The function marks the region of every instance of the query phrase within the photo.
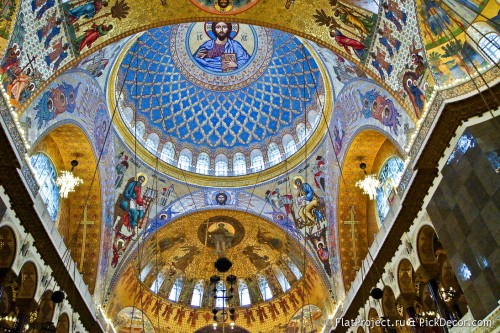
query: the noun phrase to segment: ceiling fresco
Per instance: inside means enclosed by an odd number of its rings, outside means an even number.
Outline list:
[[[428,61],[434,77],[439,85],[450,85],[465,80],[469,80],[493,65],[495,59],[480,49],[481,41],[489,32],[498,32],[500,25],[499,17],[500,11],[500,6],[497,1],[479,0],[446,0],[442,1],[420,0],[417,3],[417,14],[419,15],[420,29],[422,33]]]
[[[495,1],[481,0],[450,0],[439,2],[384,0],[377,11],[372,4],[356,1],[323,1],[311,3],[303,1],[278,0],[272,1],[225,1],[191,0],[187,6],[179,2],[156,1],[144,3],[137,1],[132,3],[122,0],[111,3],[99,1],[75,2],[68,1],[40,3],[27,1],[9,2],[0,21],[5,26],[4,35],[9,41],[2,49],[5,57],[0,65],[0,71],[4,78],[3,83],[12,104],[21,109],[51,81],[55,72],[74,66],[86,56],[111,43],[130,35],[149,28],[181,22],[206,21],[208,16],[224,18],[226,13],[234,16],[234,22],[247,22],[263,26],[279,28],[307,38],[329,48],[342,57],[353,62],[375,79],[408,109],[417,109],[422,113],[424,103],[428,101],[436,84],[443,87],[469,80],[474,75],[491,67],[493,62],[478,47],[479,37],[490,31],[498,31],[498,20],[499,4]],[[479,23],[486,24],[489,28],[474,27]],[[96,67],[106,66],[102,63]]]
[[[227,61],[215,55],[215,22],[209,22],[158,28],[145,32],[130,48],[122,60],[115,85],[116,89],[123,89],[124,96],[118,110],[131,107],[135,119],[127,123],[132,133],[137,120],[145,123],[144,139],[151,133],[158,133],[161,142],[172,141],[177,149],[188,148],[196,155],[201,152],[217,152],[231,156],[238,152],[248,152],[257,147],[265,151],[269,141],[281,142],[284,134],[289,133],[299,142],[296,127],[299,122],[308,124],[307,115],[313,109],[320,118],[323,112],[325,89],[320,69],[309,49],[297,38],[291,34],[244,24],[229,23],[230,37],[229,41],[235,67],[225,69],[221,66]]]
[[[161,271],[170,276],[182,275],[186,281],[195,281],[204,280],[208,284],[210,277],[217,273],[213,265],[222,252],[222,246],[224,246],[224,255],[234,263],[230,272],[239,278],[251,281],[255,280],[258,273],[272,276],[271,267],[279,267],[284,270],[286,260],[292,260],[303,271],[303,255],[302,245],[292,238],[279,228],[266,220],[244,212],[224,210],[212,210],[186,215],[171,222],[167,227],[163,227],[152,237],[134,252],[139,253],[141,257],[130,257],[130,262],[143,268],[149,263],[152,263],[157,274]],[[276,297],[283,293],[277,282],[270,287]],[[231,239],[223,245],[217,235],[221,235],[223,230]],[[254,298],[253,304],[262,299],[257,290],[251,290],[251,294]],[[186,232],[189,228],[195,232]],[[155,275],[152,270],[149,275]]]
[[[476,48],[483,35],[498,30],[498,1],[465,0],[421,1],[382,0],[379,7],[372,1],[236,0],[144,1],[29,1],[11,2],[0,15],[0,48],[4,52],[0,67],[5,100],[11,104],[31,156],[40,145],[48,155],[63,156],[56,168],[61,171],[84,138],[97,163],[84,162],[86,182],[70,214],[63,215],[79,222],[83,216],[83,198],[100,199],[101,212],[94,203],[87,213],[96,226],[90,227],[85,252],[80,238],[72,244],[72,257],[89,259],[82,269],[86,280],[94,288],[94,299],[123,332],[132,328],[139,333],[144,317],[148,332],[161,327],[161,332],[192,332],[211,324],[210,308],[191,308],[187,298],[171,303],[165,290],[152,292],[151,285],[160,272],[172,275],[165,288],[182,275],[192,288],[196,280],[207,280],[213,272],[212,265],[220,249],[209,235],[221,220],[233,239],[226,251],[235,264],[234,274],[249,281],[256,301],[248,309],[239,309],[237,325],[247,331],[276,332],[296,329],[300,318],[308,317],[311,330],[322,330],[337,303],[342,301],[377,226],[369,225],[371,202],[353,185],[363,174],[358,165],[364,157],[374,172],[389,155],[400,155],[404,161],[435,90],[449,87],[491,67],[491,60]],[[207,153],[212,171],[218,155],[227,156],[229,166],[235,153],[243,153],[248,172],[224,177],[191,172],[200,153]],[[276,143],[283,161],[258,172],[250,171],[251,151],[260,149],[265,159],[271,143]],[[264,302],[255,283],[259,273],[268,277],[276,298]],[[291,291],[282,290],[269,267],[281,268],[291,285]],[[179,169],[176,159],[186,147],[192,152],[191,169]],[[172,142],[176,161],[162,159],[162,146]],[[298,279],[283,264],[292,260],[306,273]],[[285,137],[292,137],[297,146],[294,153],[286,152]],[[157,266],[141,278],[141,268],[149,261]],[[305,139],[300,136],[297,126],[304,123],[308,131]],[[58,140],[50,148],[43,138],[50,135]],[[147,141],[157,135],[155,150]],[[81,131],[72,137],[69,125]],[[227,36],[223,47],[218,43]],[[355,223],[351,226],[353,207]]]

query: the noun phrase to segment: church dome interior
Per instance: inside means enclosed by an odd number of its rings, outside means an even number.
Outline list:
[[[315,0],[77,0],[15,0],[5,2],[0,15],[0,145],[0,332],[212,333],[413,332],[412,321],[424,332],[458,332],[450,327],[480,320],[497,330],[500,290],[496,277],[500,272],[498,221],[500,214],[500,149],[498,135],[500,108],[500,4],[498,0]],[[447,319],[452,323],[445,329],[438,319]]]

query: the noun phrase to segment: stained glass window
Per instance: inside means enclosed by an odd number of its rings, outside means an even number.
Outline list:
[[[53,222],[57,219],[59,208],[59,188],[55,183],[57,176],[57,170],[48,156],[42,153],[36,153],[31,156],[30,161],[34,171],[36,179],[40,187],[39,192],[46,207]]]
[[[394,156],[387,160],[381,169],[378,178],[381,184],[381,187],[377,189],[377,195],[376,200],[377,212],[380,223],[383,223],[389,211],[389,209],[394,199],[395,189],[398,185],[400,181],[405,168],[404,163],[401,158]]]

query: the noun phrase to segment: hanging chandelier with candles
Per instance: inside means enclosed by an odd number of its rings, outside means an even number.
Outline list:
[[[73,173],[74,168],[78,165],[78,161],[76,159],[71,161],[72,166],[71,171],[62,171],[59,177],[55,180],[55,184],[59,186],[59,193],[62,198],[67,198],[70,192],[74,192],[76,187],[84,183],[81,178],[75,176]]]
[[[212,290],[213,304],[214,306],[212,310],[213,316],[213,327],[215,331],[220,324],[223,331],[227,324],[228,318],[230,321],[228,327],[233,329],[235,325],[235,311],[234,306],[232,306],[235,297],[234,293],[237,280],[236,276],[231,274],[226,277],[226,283],[224,283],[224,279],[220,276],[216,274],[210,278],[210,283]],[[215,261],[214,266],[220,275],[227,272],[232,267],[232,263],[228,258],[221,256]]]
[[[360,167],[364,172],[365,176],[363,179],[357,181],[355,185],[361,189],[362,189],[364,194],[368,194],[370,199],[371,200],[375,200],[377,193],[377,189],[381,188],[381,184],[378,178],[373,174],[367,174],[365,168],[366,170],[366,164],[361,162]]]

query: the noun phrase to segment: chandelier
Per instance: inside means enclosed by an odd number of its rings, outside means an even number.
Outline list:
[[[61,175],[55,180],[56,185],[58,185],[60,189],[59,191],[61,198],[67,198],[69,193],[74,191],[77,186],[82,184],[84,182],[81,178],[74,176],[73,172],[74,168],[78,165],[78,160],[72,160],[71,163],[72,166],[71,171],[61,171]]]
[[[235,309],[231,304],[234,300],[235,285],[238,278],[234,275],[231,274],[226,277],[226,283],[223,283],[224,279],[217,275],[213,275],[210,279],[210,284],[212,288],[212,294],[214,305],[212,310],[213,316],[213,327],[216,331],[220,324],[224,333],[226,325],[228,318],[230,321],[229,326],[232,330],[235,325]],[[225,257],[219,257],[214,265],[219,273],[226,273],[232,266],[231,261]]]
[[[377,189],[381,187],[381,184],[377,177],[373,174],[368,175],[366,172],[366,164],[361,162],[360,167],[364,172],[365,176],[364,179],[357,181],[355,185],[361,189],[362,189],[364,194],[368,194],[370,199],[370,200],[374,200],[376,197],[377,193]]]

